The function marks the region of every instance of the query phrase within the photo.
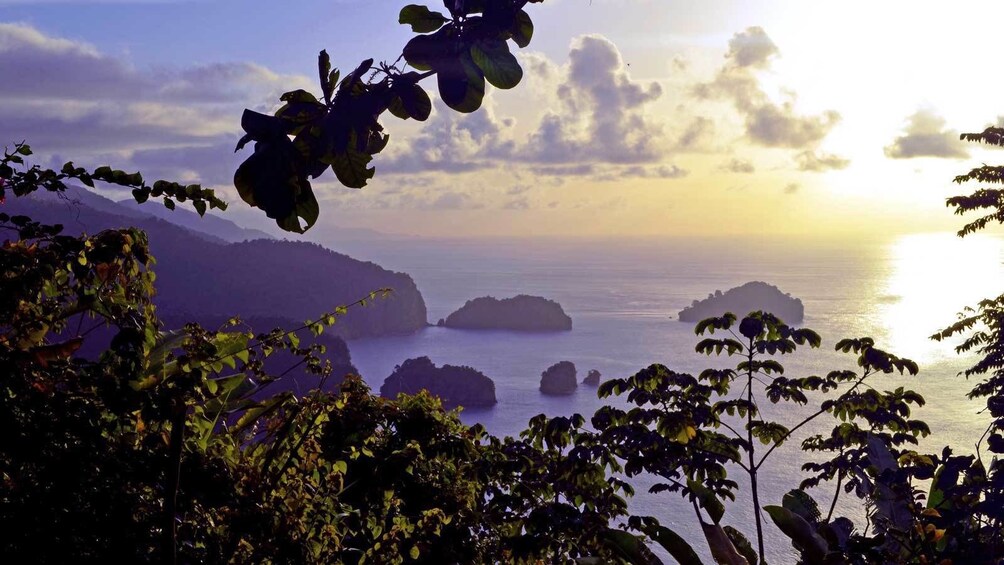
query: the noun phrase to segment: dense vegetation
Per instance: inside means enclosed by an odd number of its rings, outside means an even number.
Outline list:
[[[145,231],[117,227],[78,237],[28,216],[0,214],[0,228],[9,234],[0,248],[0,552],[4,562],[329,563],[659,563],[642,541],[658,543],[683,564],[701,562],[691,544],[706,543],[720,564],[764,563],[764,530],[775,527],[789,538],[803,563],[996,563],[1004,553],[1004,432],[1004,295],[983,301],[934,338],[964,335],[959,352],[975,351],[981,359],[965,373],[978,380],[969,397],[985,399],[992,421],[975,456],[919,452],[916,441],[931,431],[913,415],[924,399],[908,389],[881,390],[886,374],[917,374],[918,365],[884,350],[867,337],[840,340],[835,347],[856,359],[857,370],[822,370],[818,376],[788,378],[779,359],[798,350],[820,347],[821,336],[764,312],[708,318],[697,325],[699,354],[731,356],[737,363],[690,375],[656,364],[599,386],[600,397],[624,397],[625,403],[605,405],[591,417],[534,417],[519,438],[491,438],[479,426],[467,427],[426,393],[383,400],[350,375],[337,387],[323,344],[307,343],[352,310],[382,299],[380,290],[293,327],[254,334],[236,317],[210,330],[194,323],[167,331],[154,304],[154,260]],[[340,82],[321,58],[323,103],[300,91],[286,95],[278,118],[245,115],[245,128],[257,147],[236,178],[243,197],[291,230],[307,229],[318,211],[307,181],[331,165],[344,184],[366,183],[368,158],[387,142],[376,119],[383,110],[420,119],[429,113],[417,80],[438,73],[440,94],[452,108],[468,112],[480,103],[485,80],[504,88],[519,82],[505,41],[526,45],[533,30],[522,1],[449,2],[450,17],[416,6],[406,7],[400,19],[422,34],[405,49],[405,60],[425,73],[403,73],[385,64],[368,83],[369,61]],[[225,207],[211,190],[144,178],[105,167],[90,172],[67,164],[60,172],[23,164],[31,149],[20,143],[0,158],[0,197],[64,191],[66,181],[107,182],[130,187],[138,200],[162,196],[167,207],[190,201],[198,212]],[[634,492],[624,478],[645,474],[656,479],[651,491],[688,500],[706,540],[684,540],[653,517],[628,515],[625,497]],[[783,500],[761,500],[759,481],[764,460],[796,443],[817,456]],[[1004,190],[982,188],[947,202],[957,213],[984,212],[959,232],[963,236],[1004,220]],[[736,498],[738,473],[746,476],[756,519],[753,524],[724,524],[725,506]],[[763,417],[763,402],[813,407],[802,422],[789,426]],[[859,498],[869,520],[866,529],[834,513],[839,496]],[[298,397],[275,384],[293,368],[313,376],[316,386]],[[955,180],[1001,184],[1004,167],[983,166]],[[1004,129],[990,128],[967,139],[1004,146]],[[828,434],[803,435],[806,423],[828,418],[834,423]],[[834,496],[820,505],[802,489],[821,484]]]

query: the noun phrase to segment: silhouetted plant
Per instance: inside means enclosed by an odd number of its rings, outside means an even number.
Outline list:
[[[396,62],[375,64],[370,58],[344,76],[332,69],[329,54],[322,50],[318,59],[321,98],[301,89],[283,94],[280,99],[284,104],[271,116],[245,109],[241,123],[246,134],[237,145],[237,150],[254,141],[254,153],[244,161],[235,174],[234,183],[243,201],[264,211],[283,230],[302,233],[314,225],[320,213],[310,182],[330,168],[340,183],[349,188],[363,188],[376,171],[368,164],[389,142],[379,118],[387,110],[398,118],[424,121],[431,115],[431,99],[419,82],[436,75],[439,94],[445,104],[458,112],[470,113],[481,107],[487,82],[500,89],[513,89],[522,79],[523,71],[509,47],[509,40],[522,49],[530,44],[535,27],[524,6],[544,0],[444,0],[448,15],[417,5],[404,6],[398,20],[420,34],[409,41]]]
[[[838,492],[845,477],[852,477],[843,488],[852,489],[865,482],[862,454],[869,441],[890,450],[905,443],[916,443],[916,436],[929,434],[926,424],[910,419],[910,404],[923,404],[921,396],[903,389],[882,393],[864,384],[872,375],[895,372],[917,374],[917,364],[876,349],[869,338],[839,341],[836,349],[857,354],[860,371],[832,371],[824,377],[813,376],[794,378],[784,376],[784,368],[773,356],[794,353],[799,346],[819,347],[821,339],[814,331],[789,327],[770,313],[754,312],[739,321],[731,313],[697,323],[695,333],[727,333],[729,337],[702,339],[695,350],[706,355],[724,354],[742,357],[734,368],[704,370],[698,377],[674,372],[660,365],[653,365],[630,378],[609,380],[598,389],[601,397],[628,393],[627,401],[637,406],[627,411],[611,406],[599,409],[592,422],[615,455],[624,462],[624,471],[629,477],[646,471],[665,480],[650,488],[650,492],[678,492],[691,501],[713,555],[721,563],[764,562],[764,529],[760,515],[763,508],[785,533],[805,530],[805,525],[792,529],[790,511],[784,506],[762,506],[758,480],[764,461],[797,431],[826,412],[842,420],[829,439],[817,435],[803,440],[803,449],[839,452],[833,460],[804,466],[818,474],[802,483],[805,488],[836,477]],[[730,467],[739,467],[748,477],[754,513],[755,547],[740,530],[722,524],[725,507],[722,499],[734,500],[738,485],[728,474]],[[828,393],[847,386],[836,398],[823,400],[815,412],[791,426],[764,419],[758,402],[809,404],[811,392]],[[820,558],[830,552],[824,543],[821,552],[813,552],[807,557]],[[807,495],[798,491],[790,496],[806,501]],[[693,551],[676,544],[682,556]],[[819,523],[828,527],[828,516]],[[759,453],[757,443],[766,447]]]

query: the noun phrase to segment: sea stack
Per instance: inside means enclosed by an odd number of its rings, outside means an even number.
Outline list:
[[[576,369],[574,364],[569,361],[562,361],[553,365],[547,369],[541,374],[540,391],[545,394],[552,395],[570,395],[577,389]]]
[[[591,386],[597,386],[600,384],[601,374],[598,370],[592,368],[588,373],[584,380],[582,382],[583,384]]]

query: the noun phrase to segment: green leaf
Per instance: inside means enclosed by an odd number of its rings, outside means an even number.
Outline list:
[[[510,89],[518,85],[524,73],[515,56],[510,53],[508,45],[505,41],[498,40],[494,41],[480,41],[471,46],[471,55],[474,62],[482,71],[486,80],[494,86],[501,89]]]
[[[520,10],[516,16],[516,20],[511,31],[514,42],[521,48],[526,48],[530,43],[533,36],[534,29],[534,25],[531,18],[524,10]]]
[[[632,565],[662,565],[662,561],[657,558],[646,546],[641,538],[623,530],[608,528],[604,533],[604,537],[607,545],[614,551]]]
[[[701,525],[710,549],[716,562],[722,565],[749,565],[748,561],[739,553],[722,527],[717,524],[709,524],[701,522]]]
[[[456,59],[447,59],[440,62],[437,66],[437,79],[441,98],[450,108],[462,113],[471,113],[480,108],[485,94],[485,77],[472,59],[470,52],[466,51]]]
[[[798,489],[793,489],[784,495],[782,502],[782,506],[800,516],[811,524],[818,524],[821,518],[821,514],[817,503],[810,495],[803,491]]]
[[[345,152],[334,154],[331,164],[332,168],[340,182],[348,188],[361,188],[365,186],[370,178],[374,176],[376,170],[367,166],[373,158],[369,154],[357,151],[350,145]]]
[[[431,100],[425,89],[416,84],[412,84],[409,88],[403,89],[400,95],[401,104],[409,116],[419,121],[424,121],[428,119],[431,113],[432,105]]]
[[[207,209],[207,205],[206,201],[202,200],[196,200],[192,202],[194,207],[200,216],[204,216]]]
[[[330,104],[337,81],[332,80],[333,76],[330,62],[330,58],[325,49],[319,52],[318,63],[318,68],[320,81],[324,98],[326,103]]]
[[[796,548],[800,550],[807,561],[811,563],[822,563],[828,550],[828,545],[823,537],[819,535],[809,522],[797,514],[781,506],[769,505],[763,508],[782,532],[791,539]]]
[[[428,71],[456,58],[453,46],[454,40],[445,33],[445,28],[430,35],[420,35],[411,39],[404,48],[402,54],[409,65],[420,71]]]
[[[688,487],[691,491],[699,504],[709,515],[715,524],[718,524],[722,519],[725,510],[724,505],[712,491],[699,482],[692,480],[688,480]]]
[[[759,561],[758,554],[744,534],[735,528],[726,525],[723,529],[738,553],[742,555],[750,565],[757,565]]]
[[[681,565],[702,565],[700,558],[690,545],[680,535],[666,527],[661,525],[652,525],[643,529],[646,535],[665,549]]]
[[[413,32],[420,33],[429,33],[437,30],[449,21],[443,14],[429,10],[426,6],[416,5],[412,4],[402,8],[399,15],[399,23],[411,26]]]

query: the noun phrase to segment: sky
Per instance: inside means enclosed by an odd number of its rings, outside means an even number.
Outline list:
[[[959,131],[978,131],[1001,120],[1004,110],[992,72],[1004,2],[857,2],[610,0],[548,0],[527,7],[537,27],[532,44],[518,55],[527,73],[515,90],[490,90],[483,108],[470,116],[453,113],[437,102],[432,118],[422,125],[384,116],[391,144],[374,162],[377,177],[363,190],[342,189],[330,174],[314,183],[322,209],[313,237],[348,227],[436,237],[522,236],[653,236],[839,238],[868,241],[893,234],[956,229],[960,222],[943,203],[946,197],[967,190],[951,183],[953,177],[981,164],[999,162],[1003,153],[958,141]],[[413,33],[396,21],[403,2],[388,0],[176,0],[0,0],[0,144],[28,140],[41,164],[110,165],[159,178],[210,185],[233,204],[226,215],[244,225],[267,227],[270,220],[241,204],[232,187],[232,173],[250,150],[234,155],[242,109],[274,110],[280,93],[300,87],[316,92],[316,52],[327,48],[335,66],[351,70],[363,59],[394,60]]]

